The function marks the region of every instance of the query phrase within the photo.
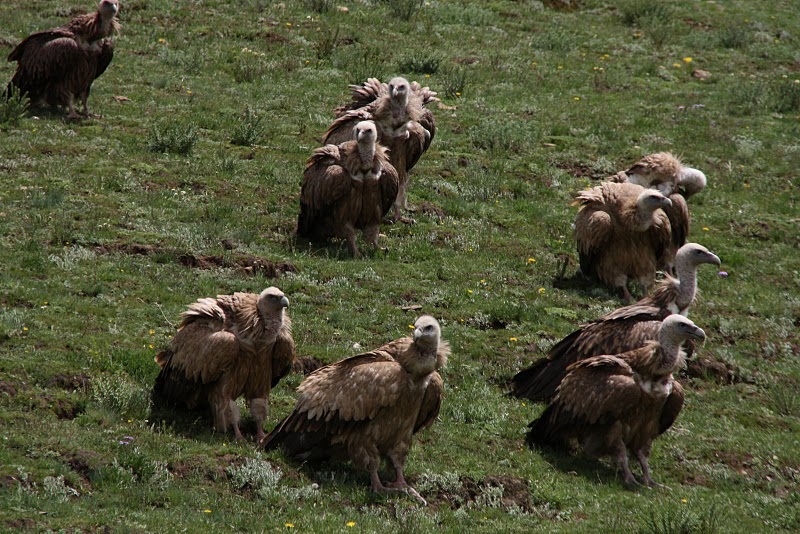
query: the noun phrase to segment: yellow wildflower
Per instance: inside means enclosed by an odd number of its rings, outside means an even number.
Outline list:
[[[203,512],[206,513],[210,513],[213,511],[209,509],[204,509]]]
[[[473,292],[473,290],[469,289],[467,291],[468,294],[472,294]]]
[[[150,329],[149,332],[150,335],[154,335],[155,331],[152,329]]]
[[[536,259],[531,257],[529,257],[527,261],[528,264],[535,263],[536,263]]]
[[[543,294],[545,293],[545,289],[544,287],[540,287],[538,290],[539,294]]]
[[[677,63],[673,63],[673,67],[678,68],[680,68],[682,65],[681,64],[676,62]]]
[[[294,528],[295,525],[292,523],[288,522],[283,525],[287,528]]]
[[[707,227],[703,227],[702,230],[705,231],[709,231],[709,228]]]
[[[354,527],[356,524],[356,522],[352,521],[350,521],[346,523],[347,528],[348,527]]]
[[[688,63],[687,64],[692,62],[692,58],[690,57],[684,57],[683,60],[684,63]]]
[[[512,342],[516,342],[518,339],[515,337],[511,337],[508,339]]]

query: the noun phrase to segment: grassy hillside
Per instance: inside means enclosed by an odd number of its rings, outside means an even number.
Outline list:
[[[94,86],[89,105],[102,118],[66,123],[60,113],[35,110],[16,121],[7,104],[0,109],[0,529],[155,532],[204,531],[528,531],[730,532],[800,530],[800,362],[800,13],[792,1],[754,0],[557,0],[415,1],[123,0],[115,61]],[[504,396],[506,380],[579,324],[620,306],[613,294],[580,281],[571,230],[573,193],[656,151],[671,151],[709,176],[709,187],[689,201],[694,224],[690,237],[721,256],[726,278],[707,266],[700,269],[701,296],[690,316],[710,337],[697,352],[724,372],[683,379],[688,401],[676,425],[655,444],[651,460],[655,478],[673,489],[626,491],[612,463],[527,450],[523,429],[542,409]],[[367,475],[338,464],[315,471],[214,432],[205,418],[169,423],[150,416],[148,396],[158,370],[152,357],[167,344],[186,305],[199,297],[239,291],[258,291],[273,284],[287,293],[299,355],[332,362],[405,334],[418,313],[434,314],[455,350],[443,374],[448,392],[438,423],[418,437],[408,458],[407,477],[432,504],[424,509],[408,497],[371,494]],[[417,224],[385,226],[381,251],[354,261],[343,242],[315,248],[293,240],[303,165],[352,83],[399,74],[438,90],[437,137],[413,173],[409,198]],[[61,24],[79,9],[93,9],[89,0],[8,0],[0,3],[0,57],[31,32]],[[290,411],[301,376],[292,374],[273,391],[268,429]],[[14,64],[2,62],[0,84],[12,78]]]

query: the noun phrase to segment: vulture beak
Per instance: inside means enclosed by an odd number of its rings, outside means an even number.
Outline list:
[[[700,328],[695,326],[687,332],[689,339],[695,340],[697,341],[704,342],[706,338],[706,333]]]
[[[422,333],[421,329],[417,327],[417,328],[414,329],[413,334],[413,338],[415,341],[417,340],[421,337]]]
[[[709,262],[719,267],[721,266],[721,262],[720,258],[716,255],[712,253],[709,252],[710,260],[712,260]]]
[[[282,296],[280,302],[282,308],[288,308],[289,306],[289,301],[286,296]]]

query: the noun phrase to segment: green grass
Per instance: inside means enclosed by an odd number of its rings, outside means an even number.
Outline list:
[[[800,16],[786,1],[671,2],[390,0],[326,2],[129,0],[123,3],[116,58],[93,88],[89,106],[103,118],[65,123],[60,112],[24,108],[24,101],[0,105],[0,529],[137,532],[285,530],[288,522],[298,531],[579,531],[689,532],[794,531],[799,530],[800,412],[797,401],[800,310],[800,84],[797,71]],[[699,301],[690,315],[710,336],[698,352],[735,370],[732,385],[708,377],[683,380],[688,400],[676,426],[655,443],[651,459],[655,479],[673,490],[626,492],[611,462],[527,450],[523,440],[526,425],[542,409],[504,396],[507,379],[584,321],[620,305],[608,291],[573,281],[578,262],[571,233],[573,193],[653,152],[669,150],[708,174],[709,187],[690,201],[693,239],[721,256],[726,277],[701,268]],[[432,505],[422,510],[408,497],[371,494],[366,474],[337,463],[314,470],[216,433],[199,414],[170,424],[150,415],[148,395],[158,370],[152,357],[169,342],[184,307],[198,297],[260,289],[275,284],[289,295],[298,354],[332,362],[404,334],[418,312],[436,315],[455,351],[443,375],[448,392],[437,424],[414,440],[406,474]],[[412,174],[409,200],[418,224],[384,226],[380,252],[352,261],[343,242],[312,248],[293,239],[304,162],[347,95],[347,84],[404,74],[438,91],[437,137]],[[61,24],[75,6],[89,9],[92,1],[0,2],[0,57],[32,31]],[[268,428],[290,411],[301,376],[291,375],[273,391]],[[285,265],[276,271],[246,263],[252,256]],[[14,64],[2,62],[0,85],[11,79]],[[692,76],[694,68],[711,73],[706,80]],[[557,279],[567,256],[566,280]]]

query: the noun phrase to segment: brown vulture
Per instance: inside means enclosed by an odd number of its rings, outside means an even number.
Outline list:
[[[337,144],[351,139],[352,126],[360,120],[373,120],[378,127],[379,142],[388,148],[391,163],[396,168],[399,178],[399,190],[394,206],[394,220],[401,220],[401,209],[407,209],[406,192],[409,179],[408,174],[429,147],[435,135],[435,123],[433,115],[426,105],[438,99],[435,92],[414,82],[409,83],[405,78],[395,77],[387,84],[371,77],[364,84],[351,86],[352,96],[351,102],[335,109],[336,118],[323,136],[323,142]]]
[[[346,239],[352,253],[356,258],[361,256],[356,244],[356,229],[363,229],[366,242],[377,248],[380,223],[393,204],[398,192],[398,174],[389,160],[386,148],[378,144],[375,124],[370,121],[361,121],[354,126],[355,140],[347,141],[337,145],[329,145],[316,149],[307,162],[301,190],[297,234],[310,239],[317,240],[335,236]]]
[[[703,264],[720,265],[720,259],[700,244],[690,243],[683,246],[678,252],[676,259],[677,279],[667,275],[651,294],[630,305],[625,306],[583,325],[553,346],[546,357],[539,360],[513,377],[511,395],[537,402],[547,402],[551,401],[569,366],[577,361],[600,355],[622,353],[643,346],[646,342],[656,340],[661,322],[671,314],[676,313],[686,316],[697,292],[697,268]]]
[[[259,293],[239,293],[199,299],[181,314],[182,321],[168,349],[159,353],[154,359],[161,368],[153,390],[154,404],[164,406],[180,406],[192,409],[210,405],[216,430],[225,432],[232,427],[236,439],[243,438],[239,426],[240,414],[236,399],[244,395],[257,426],[256,440],[264,438],[263,423],[267,416],[269,392],[292,368],[295,357],[295,346],[291,333],[291,321],[285,310],[290,302],[278,288],[270,287]]]
[[[17,69],[11,81],[22,93],[28,95],[33,105],[67,106],[69,119],[81,118],[74,108],[74,100],[79,98],[83,106],[83,116],[89,117],[88,98],[93,81],[105,71],[113,58],[114,44],[110,36],[120,28],[116,17],[119,7],[118,0],[100,0],[96,13],[77,16],[65,25],[30,35],[14,48],[8,57],[8,61],[17,61]]]
[[[424,499],[406,482],[403,474],[406,457],[412,443],[413,434],[432,425],[438,415],[443,395],[443,381],[437,370],[444,366],[450,351],[449,344],[442,339],[438,322],[431,316],[420,316],[414,324],[413,337],[406,337],[390,342],[371,352],[351,357],[323,367],[309,375],[298,387],[298,399],[292,412],[260,444],[267,449],[282,447],[289,456],[302,461],[314,461],[349,458],[354,465],[369,472],[373,492],[405,491],[425,504]],[[383,457],[389,460],[396,474],[395,482],[384,483],[379,479],[378,470]]]
[[[671,244],[667,247],[659,267],[674,275],[674,257],[678,249],[685,244],[690,230],[690,218],[686,199],[702,190],[706,185],[706,176],[700,171],[683,165],[678,158],[669,153],[662,152],[647,155],[627,170],[611,177],[611,181],[635,183],[644,187],[656,189],[671,200],[672,206],[663,208],[669,219],[671,227]]]
[[[610,288],[619,290],[624,301],[629,302],[633,299],[626,286],[629,279],[637,281],[646,291],[653,283],[656,270],[670,244],[671,230],[668,218],[663,209],[671,206],[671,201],[655,189],[647,189],[635,184],[604,182],[597,186],[577,194],[573,204],[580,206],[576,217],[574,234],[576,239],[581,271],[588,277],[595,277]]]
[[[690,320],[678,314],[673,314],[664,319],[659,329],[658,341],[652,341],[639,348],[619,354],[595,356],[570,365],[555,397],[538,419],[530,423],[526,441],[531,447],[538,445],[570,448],[573,439],[592,457],[612,456],[622,470],[624,482],[628,488],[639,484],[629,468],[628,455],[634,456],[642,467],[642,483],[650,488],[657,485],[651,477],[648,462],[652,441],[668,429],[676,419],[683,405],[683,390],[672,374],[684,364],[683,343],[688,340],[705,340],[705,333]]]

